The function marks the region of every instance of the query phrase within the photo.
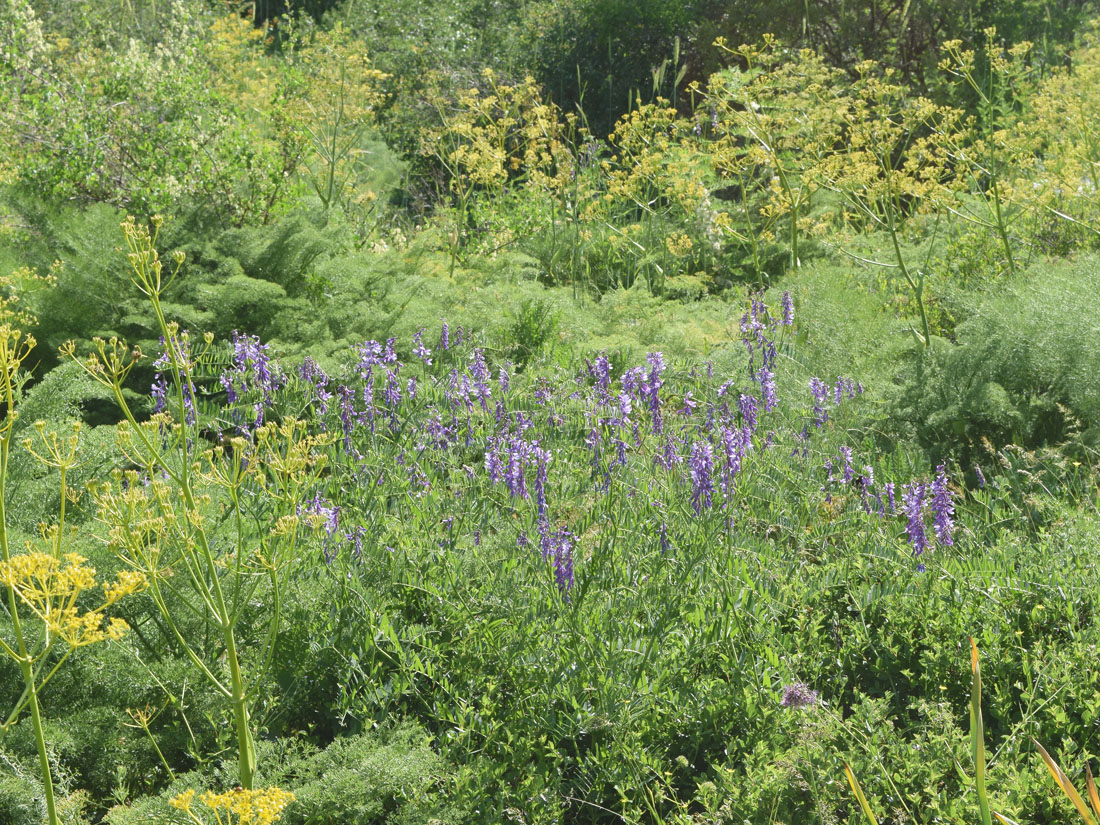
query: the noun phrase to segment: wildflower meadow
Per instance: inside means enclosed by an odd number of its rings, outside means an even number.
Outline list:
[[[1100,287],[1100,9],[1086,2],[899,3],[615,2],[611,0],[254,0],[0,0],[0,777],[0,824],[393,825],[448,823],[749,825],[1100,822],[1093,768],[1099,748],[1100,325],[1093,310]]]

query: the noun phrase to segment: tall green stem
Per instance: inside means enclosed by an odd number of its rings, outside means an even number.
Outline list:
[[[256,757],[253,737],[251,733],[247,692],[239,663],[232,625],[225,626],[224,632],[231,683],[233,710],[238,742],[239,779],[241,786],[247,790],[253,789],[256,766]]]
[[[922,273],[918,278],[914,278],[907,265],[898,240],[893,205],[887,206],[888,216],[888,231],[890,235],[898,266],[912,291],[918,307],[922,324],[923,344],[926,347],[930,346],[930,326],[923,298],[924,277]],[[888,196],[887,201],[891,200]]]
[[[59,825],[55,804],[53,783],[45,741],[36,688],[34,684],[34,675],[32,663],[27,658],[19,663],[29,692],[28,704],[30,705],[33,727],[39,757],[41,777],[43,781],[47,813],[47,820],[50,825]],[[23,648],[23,635],[19,634],[20,647]]]

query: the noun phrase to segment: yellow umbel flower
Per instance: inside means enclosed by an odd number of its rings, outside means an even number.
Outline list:
[[[146,578],[142,574],[124,570],[114,582],[103,584],[105,600],[94,609],[82,611],[75,606],[79,596],[96,585],[96,570],[85,564],[86,558],[74,553],[67,553],[60,559],[49,553],[29,551],[0,564],[0,583],[12,589],[18,597],[38,618],[51,634],[65,641],[70,647],[77,648],[109,639],[118,640],[128,627],[121,619],[106,619],[102,611],[124,597],[145,588]]]
[[[218,825],[270,825],[278,820],[285,809],[295,798],[293,793],[274,787],[258,790],[247,790],[239,788],[219,794],[208,791],[199,795],[199,801],[212,812]],[[199,825],[206,825],[210,821],[197,813],[192,807],[196,793],[192,788],[170,800],[170,805],[186,813],[190,819]]]

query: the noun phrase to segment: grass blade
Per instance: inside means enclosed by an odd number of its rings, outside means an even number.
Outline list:
[[[981,710],[981,681],[978,651],[975,641],[971,636],[970,641],[971,647],[972,691],[970,712],[971,742],[976,774],[975,778],[981,817],[982,825],[992,825],[991,811],[985,779],[986,759],[984,744],[984,729]]]
[[[1100,796],[1098,796],[1096,786],[1088,764],[1086,761],[1086,785],[1088,798],[1093,810],[1097,817],[1100,817]]]
[[[1019,825],[1015,821],[1008,818],[994,811],[991,815],[1002,825]]]
[[[850,766],[846,762],[844,765],[845,771],[849,784],[853,791],[867,819],[871,825],[879,825],[875,817]]]
[[[1087,825],[1096,825],[1096,821],[1090,813],[1088,808],[1082,798],[1070,782],[1064,773],[1041,744],[1032,739],[1048,769],[1058,785],[1070,799]]]

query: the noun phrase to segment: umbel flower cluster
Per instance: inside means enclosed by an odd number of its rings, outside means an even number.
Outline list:
[[[61,559],[51,554],[28,548],[28,552],[12,556],[7,562],[0,562],[0,584],[13,590],[26,607],[41,621],[49,633],[59,637],[71,648],[78,648],[109,639],[119,640],[128,628],[126,622],[116,617],[107,618],[104,614],[107,609],[124,597],[144,589],[146,582],[143,574],[132,571],[120,571],[116,581],[102,584],[103,596],[99,605],[90,609],[81,609],[76,604],[78,597],[96,587],[96,570],[86,565],[86,558],[74,553],[68,553]],[[43,533],[43,539],[49,542],[53,528]],[[0,645],[8,646],[0,639]]]
[[[205,809],[197,809],[194,803],[196,794],[194,790],[189,790],[171,799],[169,804],[182,812],[193,822],[202,825],[215,822],[219,825],[271,825],[279,819],[283,811],[295,798],[293,794],[276,787],[259,790],[248,790],[240,788],[218,794],[208,791],[199,795],[198,799]]]

